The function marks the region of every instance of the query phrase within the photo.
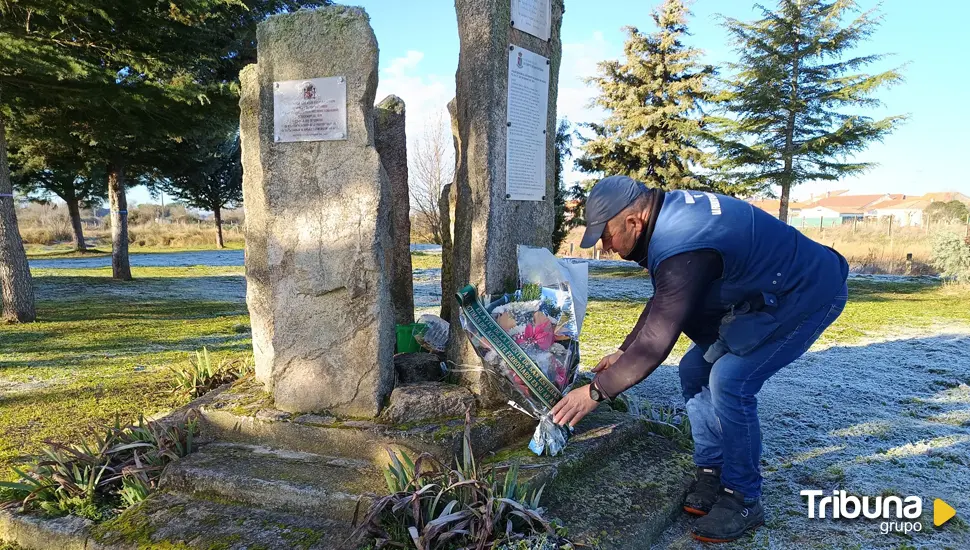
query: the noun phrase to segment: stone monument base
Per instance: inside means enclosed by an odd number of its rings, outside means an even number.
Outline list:
[[[258,383],[244,381],[210,394],[175,416],[182,417],[191,409],[200,415],[202,432],[197,452],[170,465],[163,474],[160,490],[111,521],[97,525],[79,518],[44,519],[0,509],[0,541],[14,542],[26,549],[47,549],[54,540],[60,550],[162,548],[211,549],[276,548],[337,549],[346,546],[355,514],[360,518],[373,498],[386,492],[381,468],[390,449],[430,453],[449,464],[461,453],[464,418],[453,418],[407,426],[318,415],[292,415],[275,410]],[[678,515],[691,469],[690,455],[669,440],[650,434],[648,423],[603,406],[583,420],[560,457],[536,457],[526,448],[534,424],[518,411],[506,410],[473,417],[472,445],[481,462],[494,465],[500,473],[513,462],[521,463],[520,477],[545,488],[544,504],[551,517],[561,518],[576,542],[597,543],[600,548],[646,548]]]
[[[273,448],[366,460],[379,467],[388,462],[388,449],[406,451],[413,457],[426,452],[447,463],[460,454],[465,423],[463,403],[468,401],[454,395],[468,391],[458,386],[431,382],[400,386],[394,391],[399,398],[411,400],[414,394],[427,396],[437,394],[441,397],[441,409],[426,401],[421,409],[446,411],[451,407],[449,416],[398,423],[388,422],[385,415],[377,419],[353,419],[317,414],[296,415],[274,409],[272,399],[257,382],[246,380],[222,391],[199,408],[203,443],[213,441],[261,445]],[[472,416],[470,433],[472,446],[479,453],[494,452],[532,434],[536,422],[521,413],[508,408]],[[389,414],[398,409],[393,400],[386,410]],[[441,391],[442,386],[449,386],[452,391]]]

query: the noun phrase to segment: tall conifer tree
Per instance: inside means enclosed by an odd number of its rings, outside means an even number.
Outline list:
[[[851,51],[873,33],[880,20],[874,11],[866,11],[844,26],[841,20],[858,9],[853,0],[780,0],[775,10],[761,7],[763,18],[750,23],[723,16],[723,23],[735,40],[740,60],[730,65],[735,74],[720,97],[726,116],[710,119],[712,134],[719,150],[718,170],[734,181],[766,192],[774,185],[781,187],[779,219],[787,220],[791,188],[805,181],[837,179],[866,171],[873,164],[854,160],[853,155],[889,134],[905,117],[892,116],[876,120],[861,113],[861,109],[882,105],[873,95],[879,90],[902,81],[900,71],[891,70],[870,74],[857,71],[885,57],[881,55],[848,55]]]
[[[102,16],[95,1],[79,0],[75,2],[48,2],[46,6],[38,6],[36,2],[0,2],[0,321],[32,322],[36,316],[32,280],[16,217],[6,144],[7,122],[13,116],[14,108],[43,105],[60,98],[75,97],[88,91],[93,81],[104,69],[74,55],[90,45],[89,37],[71,32],[77,20],[97,20]]]
[[[163,191],[189,206],[213,212],[216,229],[216,244],[218,248],[224,248],[222,225],[222,209],[228,206],[240,205],[242,201],[242,167],[240,139],[235,130],[221,140],[217,136],[184,143],[186,152],[181,170],[162,177],[156,182],[148,184],[151,189]]]
[[[44,113],[51,112],[57,117],[59,106],[37,106],[31,110],[19,109],[25,112],[9,121],[8,132],[10,143],[11,175],[15,189],[31,200],[49,204],[56,196],[66,204],[72,226],[74,250],[81,252],[86,252],[80,209],[98,206],[106,199],[106,178],[102,166],[90,166],[82,156],[81,148],[65,127],[38,124],[38,120],[51,118]]]
[[[85,0],[65,3],[57,0],[24,0],[12,3],[0,1],[0,61],[12,60],[9,66],[0,68],[0,89],[16,92],[0,98],[16,114],[37,114],[35,129],[56,128],[64,130],[58,134],[74,141],[69,147],[80,149],[86,164],[99,166],[106,172],[112,227],[112,269],[114,278],[129,279],[126,188],[129,182],[141,183],[147,175],[180,161],[176,156],[181,142],[238,118],[236,82],[240,68],[255,59],[255,25],[269,14],[329,4],[330,0],[194,0],[190,2],[159,2],[155,0]],[[31,71],[33,50],[23,48],[24,43],[51,53],[77,74],[61,82],[48,71]],[[57,107],[38,112],[36,106]]]
[[[651,14],[658,30],[647,36],[634,27],[627,27],[628,37],[624,49],[624,61],[606,61],[599,63],[599,75],[588,80],[601,90],[595,102],[609,113],[605,122],[584,124],[596,134],[594,138],[581,140],[582,156],[575,162],[578,168],[587,172],[627,175],[650,186],[665,189],[710,187],[710,181],[702,174],[705,155],[700,146],[701,104],[712,96],[708,84],[714,69],[699,62],[701,51],[683,44],[690,13],[682,0],[667,0]]]
[[[570,155],[572,142],[571,123],[564,118],[558,121],[554,143],[555,149],[554,165],[555,175],[554,213],[554,226],[552,236],[552,253],[557,253],[568,234],[570,228],[566,220],[566,202],[568,194],[564,181],[564,172],[565,162]]]

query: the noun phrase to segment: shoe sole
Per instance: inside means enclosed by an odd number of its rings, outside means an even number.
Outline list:
[[[692,537],[696,540],[708,543],[723,543],[732,542],[740,538],[749,531],[754,531],[765,524],[763,522],[750,527],[736,537],[730,538],[720,538],[722,539],[707,537],[692,532]]]
[[[705,516],[708,512],[698,509],[690,507],[685,505],[683,508],[684,512],[696,516]]]

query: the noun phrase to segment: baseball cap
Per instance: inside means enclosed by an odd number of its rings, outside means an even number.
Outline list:
[[[586,229],[580,245],[581,248],[590,248],[600,239],[608,221],[617,215],[636,200],[642,194],[648,193],[645,185],[627,176],[617,175],[603,178],[593,186],[587,198],[585,211],[587,223]]]

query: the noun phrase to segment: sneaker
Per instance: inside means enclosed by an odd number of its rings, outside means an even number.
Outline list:
[[[689,492],[685,499],[683,508],[685,512],[693,515],[702,516],[707,514],[711,509],[717,499],[718,493],[721,487],[720,482],[720,468],[697,467],[695,476],[695,480],[691,485]]]
[[[746,505],[742,494],[723,487],[716,502],[707,515],[696,520],[692,528],[692,534],[695,539],[705,542],[729,542],[737,539],[750,529],[754,529],[764,523],[764,512],[760,501],[754,504]]]

